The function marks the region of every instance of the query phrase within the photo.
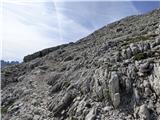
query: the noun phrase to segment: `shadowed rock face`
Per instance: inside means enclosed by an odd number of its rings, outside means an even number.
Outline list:
[[[68,43],[70,44],[66,44],[54,47],[49,48],[42,50],[30,55],[25,56],[23,60],[24,62],[28,62],[37,58],[40,58],[50,53],[51,52],[55,51],[59,49],[63,49],[65,47],[69,45],[72,45],[74,43]]]
[[[125,119],[130,120],[156,120],[160,119],[160,83],[160,14],[160,10],[158,9],[149,13],[142,15],[128,17],[103,27],[90,35],[76,42],[46,49],[24,57],[24,62],[20,64],[9,66],[3,69],[1,74],[2,100],[1,106],[2,118],[4,120],[64,120],[62,119],[71,120],[80,120],[84,119],[89,120],[121,120]]]

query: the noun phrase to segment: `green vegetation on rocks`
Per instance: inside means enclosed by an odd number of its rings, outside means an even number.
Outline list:
[[[134,60],[140,61],[138,60],[140,60],[148,58],[147,57],[146,53],[139,53],[135,55],[134,54],[134,58],[133,56]]]
[[[131,38],[127,38],[123,44],[121,45],[127,47],[128,47],[129,44],[138,42],[143,41],[151,40],[149,39],[156,36],[154,35],[142,35],[140,36],[139,36]]]

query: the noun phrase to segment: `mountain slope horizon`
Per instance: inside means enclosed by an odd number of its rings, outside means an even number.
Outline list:
[[[124,21],[131,17],[132,19],[132,17],[136,17],[146,14],[148,14],[154,11],[159,10],[160,8],[158,9],[159,8],[156,9],[151,11],[151,12],[147,12],[143,14],[128,16],[130,17],[125,17],[121,19],[114,22],[110,23],[99,29],[94,31],[94,32],[90,34],[85,37],[83,37],[79,40],[75,42],[72,42],[64,44],[49,48],[44,48],[46,49],[41,50],[29,55],[25,56],[23,60],[24,62],[29,60],[30,58],[31,60],[35,58],[34,57],[36,58],[36,56],[39,57],[41,57],[49,53],[62,47],[66,47],[67,46],[75,43],[75,44],[79,42],[84,40],[85,38],[87,41],[87,37],[89,37],[94,34],[96,34],[96,32],[100,31],[100,30],[110,26],[112,26],[112,24],[116,24],[118,22],[122,20],[124,20]]]
[[[1,75],[2,100],[1,107],[2,119],[5,120],[80,120],[125,120],[123,119],[132,120],[160,120],[160,9],[157,9],[142,15],[133,15],[107,25],[87,36],[81,39],[76,42],[45,49],[24,57],[23,62],[17,65],[9,66],[2,70]]]

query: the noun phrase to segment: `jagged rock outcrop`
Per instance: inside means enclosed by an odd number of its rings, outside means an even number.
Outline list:
[[[114,107],[118,107],[120,103],[120,99],[119,86],[119,76],[115,73],[117,72],[112,72],[111,74],[111,78],[109,82],[109,90],[111,99],[114,106]]]
[[[70,45],[74,44],[72,43],[68,43],[70,44],[66,44],[54,47],[49,48],[42,50],[30,55],[25,56],[23,60],[24,62],[28,62],[34,59],[42,57],[50,53],[51,52],[61,49],[62,49],[67,46]]]
[[[154,68],[153,73],[150,77],[150,82],[152,87],[158,96],[160,95],[160,63],[156,63],[158,64],[154,64]]]
[[[160,16],[160,10],[157,9],[149,13],[142,15],[137,15],[128,17],[105,26],[86,37],[74,43],[67,44],[43,50],[28,56],[24,57],[24,62],[16,65],[9,66],[3,69],[1,73],[1,82],[2,94],[1,111],[3,120],[125,120],[156,120],[160,119]]]
[[[141,120],[150,120],[150,114],[146,105],[145,104],[141,106],[140,105],[139,112],[140,113],[138,113]]]

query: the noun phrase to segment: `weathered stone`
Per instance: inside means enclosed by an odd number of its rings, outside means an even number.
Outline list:
[[[109,82],[109,90],[110,94],[114,107],[118,107],[118,106],[120,103],[119,86],[119,78],[116,72],[112,72],[111,74],[111,78]]]
[[[121,55],[119,51],[115,54],[115,61],[118,62],[121,60]]]
[[[69,56],[64,59],[65,62],[68,61],[75,59],[71,56]]]
[[[34,115],[33,120],[39,120],[40,116],[38,115]]]
[[[62,84],[60,83],[58,83],[52,87],[50,93],[52,94],[61,90],[61,88]]]
[[[123,59],[127,59],[127,54],[126,49],[123,49],[121,54],[122,54]]]
[[[145,104],[141,106],[140,105],[139,113],[140,119],[143,120],[150,120],[150,114],[146,105]]]
[[[152,92],[149,88],[145,88],[145,95],[147,96],[151,95]]]
[[[119,93],[119,78],[116,72],[112,72],[111,74],[111,78],[109,82],[109,89],[111,93],[116,94],[114,93]]]
[[[68,105],[69,107],[75,97],[75,93],[71,92],[67,92],[69,93],[66,93],[64,97],[63,97],[61,101],[58,105],[54,107],[52,111],[53,111],[55,117],[56,116],[60,116],[62,111],[66,109],[67,109]]]
[[[151,86],[155,91],[157,94],[158,95],[160,95],[160,67],[159,63],[155,64],[154,63],[154,68],[151,75],[150,75],[149,79]]]
[[[132,86],[131,79],[126,79],[125,82],[126,92],[129,93],[130,91]]]
[[[153,42],[151,43],[150,44],[151,48],[153,48],[157,45],[155,44],[157,43]]]
[[[110,41],[106,44],[110,47],[113,47],[117,45],[118,44],[114,41]]]
[[[92,108],[87,115],[86,114],[85,120],[95,120],[96,119],[97,109],[96,108]]]
[[[138,53],[140,51],[137,45],[133,43],[131,43],[130,46],[130,48],[133,54],[134,55]]]
[[[61,74],[57,73],[59,74],[52,72],[48,74],[45,78],[48,84],[53,86],[56,82],[61,76]]]
[[[157,37],[155,41],[156,45],[160,45],[160,37],[158,39]]]
[[[139,47],[140,52],[144,52],[144,45],[145,44],[142,43],[138,44],[138,49]]]
[[[135,65],[132,64],[128,66],[127,75],[129,79],[134,80],[137,76],[137,72],[136,74],[137,69],[136,69]]]
[[[131,58],[132,56],[132,51],[130,47],[126,49],[126,52],[127,58]]]
[[[113,100],[112,101],[115,108],[117,108],[120,104],[120,94],[119,93],[115,93],[113,96]]]
[[[150,86],[149,82],[145,80],[144,79],[143,85],[145,88],[149,88]]]
[[[151,62],[146,62],[146,63],[140,65],[140,70],[138,70],[142,73],[146,73],[151,72],[152,68],[153,70],[153,65],[149,63]]]
[[[137,88],[133,88],[133,92],[134,98],[136,103],[138,104],[140,100],[140,98]]]
[[[143,50],[146,51],[150,49],[150,44],[149,43],[145,43],[144,46]]]
[[[68,44],[64,44],[59,46],[58,46],[45,49],[38,52],[34,53],[30,55],[25,56],[23,60],[24,62],[28,62],[37,58],[43,57],[44,56],[50,53],[51,52],[52,52],[65,47],[69,45]]]
[[[111,106],[107,106],[102,109],[104,110],[102,111],[107,112],[113,109],[113,107]]]
[[[159,38],[160,38],[159,34],[155,34],[155,31],[159,31],[159,23],[160,9],[144,15],[138,15],[125,18],[108,25],[83,38],[77,42],[46,49],[25,57],[23,62],[17,65],[4,67],[1,72],[2,94],[1,116],[3,120],[74,120],[90,120],[94,119],[99,120],[126,120],[158,119],[158,115],[160,115],[160,99],[159,64],[160,53]],[[144,103],[148,107],[143,107]],[[23,102],[23,106],[19,104]]]

